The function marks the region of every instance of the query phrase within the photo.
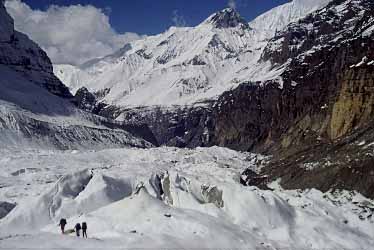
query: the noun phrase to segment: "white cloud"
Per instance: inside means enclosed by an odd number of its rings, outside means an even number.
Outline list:
[[[236,1],[234,0],[229,0],[228,3],[228,7],[233,8],[231,9],[236,9],[237,5],[236,6]]]
[[[5,5],[9,13],[15,20],[15,27],[17,30],[27,34],[45,50],[51,59],[53,63],[58,64],[62,63],[79,64],[91,59],[104,56],[114,52],[124,46],[125,43],[138,39],[142,37],[135,33],[118,34],[111,26],[109,22],[109,18],[106,14],[109,10],[102,10],[90,5],[82,6],[83,5],[60,6],[52,5],[45,11],[31,9],[29,6],[20,0],[6,0]]]
[[[173,24],[177,27],[185,27],[186,25],[187,24],[185,19],[184,16],[180,15],[177,10],[174,10],[173,13],[172,20]]]

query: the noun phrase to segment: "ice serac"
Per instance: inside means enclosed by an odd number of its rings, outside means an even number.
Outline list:
[[[199,148],[191,150],[162,147],[150,149],[123,149],[86,152],[52,151],[34,152],[21,152],[17,158],[7,163],[0,162],[4,174],[13,173],[15,169],[23,170],[25,166],[33,166],[36,171],[22,173],[23,177],[10,175],[10,184],[0,196],[11,196],[19,204],[0,223],[1,246],[10,249],[16,249],[31,243],[40,244],[49,249],[76,249],[77,243],[83,249],[96,247],[102,243],[106,245],[104,249],[120,248],[124,246],[132,249],[151,248],[157,245],[157,249],[184,249],[188,248],[231,249],[322,249],[371,249],[373,242],[372,212],[373,201],[355,193],[345,192],[334,192],[322,193],[313,189],[305,191],[298,190],[284,191],[275,183],[271,186],[274,190],[260,190],[255,187],[242,187],[238,181],[238,171],[245,166],[257,171],[254,159],[260,160],[263,156],[250,153],[239,152],[217,147],[207,148]],[[83,241],[74,237],[57,236],[60,232],[57,225],[61,217],[67,219],[67,230],[73,228],[76,223],[85,221],[88,225],[88,239]],[[45,166],[59,162],[59,168],[45,168]],[[3,154],[5,159],[15,154],[10,151]],[[52,183],[48,184],[44,183],[46,176]],[[28,185],[24,180],[34,180]],[[59,172],[63,175],[56,181]],[[84,170],[86,166],[94,172]],[[32,196],[40,189],[38,196]]]
[[[2,222],[3,226],[7,227],[10,234],[14,230],[19,232],[23,230],[26,231],[34,230],[50,223],[57,223],[62,218],[67,218],[73,215],[87,213],[132,195],[132,184],[130,180],[122,179],[116,179],[100,174],[94,174],[89,170],[83,170],[78,172],[66,175],[60,178],[52,188],[34,200],[28,200],[21,205],[14,208]]]

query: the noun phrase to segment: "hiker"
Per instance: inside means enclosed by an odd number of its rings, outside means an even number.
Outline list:
[[[75,226],[76,236],[79,237],[80,237],[80,233],[81,227],[80,223],[77,223]]]
[[[62,234],[66,233],[65,232],[65,226],[67,223],[66,219],[62,218],[61,219],[59,225],[61,229]]]
[[[83,238],[87,238],[87,223],[86,222],[82,222],[82,232],[83,230],[82,236]]]

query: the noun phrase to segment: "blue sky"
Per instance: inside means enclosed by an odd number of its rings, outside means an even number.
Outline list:
[[[16,29],[26,34],[44,49],[54,64],[71,64],[78,65],[95,58],[99,58],[116,52],[127,43],[143,38],[147,36],[164,32],[171,26],[177,26],[176,22],[182,26],[195,26],[212,14],[227,7],[231,2],[244,18],[249,21],[264,12],[274,7],[285,3],[290,0],[6,0],[5,5],[9,14],[13,17]]]
[[[90,4],[102,9],[107,9],[111,24],[116,31],[120,33],[129,32],[134,32],[140,34],[156,34],[164,31],[173,24],[172,18],[176,10],[178,15],[182,16],[188,26],[196,25],[213,13],[224,8],[228,5],[228,0],[22,0],[34,9],[38,9],[45,10],[50,4],[62,5],[66,6],[80,4],[85,5]],[[249,21],[260,14],[271,8],[290,1],[286,0],[236,0],[237,9],[243,17]]]

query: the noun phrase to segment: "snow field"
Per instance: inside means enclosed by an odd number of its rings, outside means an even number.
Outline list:
[[[193,150],[161,147],[150,149],[111,149],[99,151],[21,151],[15,154],[10,150],[3,150],[0,162],[3,172],[0,180],[7,180],[8,186],[0,189],[0,200],[9,200],[20,204],[0,222],[0,246],[11,247],[20,247],[27,243],[31,246],[39,239],[50,243],[43,242],[44,247],[73,248],[77,241],[83,247],[96,246],[106,248],[120,247],[131,248],[220,248],[275,249],[279,248],[306,249],[334,248],[339,249],[369,249],[373,241],[373,225],[371,220],[361,220],[356,212],[358,207],[357,202],[371,202],[358,194],[323,194],[317,190],[299,191],[284,191],[275,183],[271,184],[275,191],[265,191],[252,187],[244,187],[239,184],[239,175],[244,168],[251,167],[256,170],[252,160],[255,154],[237,152],[219,147],[207,148],[198,148]],[[68,222],[67,228],[71,228],[78,222],[87,221],[89,241],[67,236],[61,236],[57,225],[60,217],[66,217]],[[27,167],[41,170],[21,171]],[[47,183],[42,183],[44,179],[49,179]],[[27,180],[28,185],[20,180]]]

